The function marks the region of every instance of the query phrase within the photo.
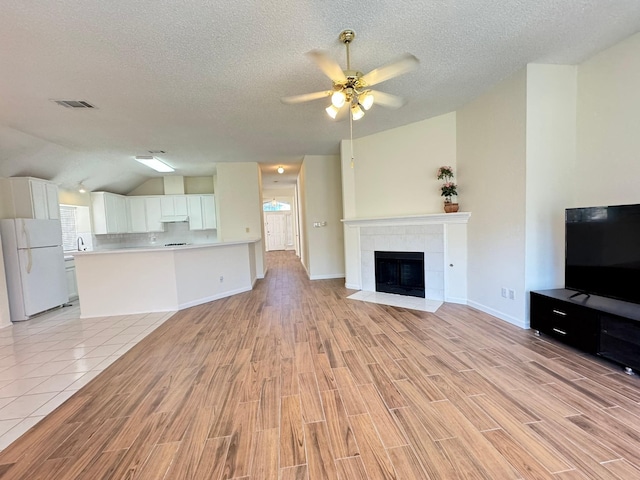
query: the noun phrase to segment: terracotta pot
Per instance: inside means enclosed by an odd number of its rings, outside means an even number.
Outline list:
[[[445,202],[444,205],[444,211],[447,213],[451,213],[458,212],[459,208],[459,207],[458,203]]]

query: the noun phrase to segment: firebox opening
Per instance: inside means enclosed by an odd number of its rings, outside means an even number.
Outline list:
[[[376,291],[425,298],[425,287],[424,252],[393,252],[375,251],[375,269]]]

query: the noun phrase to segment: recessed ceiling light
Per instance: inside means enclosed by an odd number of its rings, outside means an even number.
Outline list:
[[[175,170],[173,168],[161,161],[152,156],[135,156],[135,160],[159,172],[164,173],[174,172]]]

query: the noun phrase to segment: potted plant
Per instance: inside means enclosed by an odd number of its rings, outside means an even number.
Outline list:
[[[445,180],[445,182],[441,187],[441,196],[445,197],[444,206],[444,211],[447,213],[457,212],[459,208],[459,204],[452,201],[452,196],[457,196],[457,185],[452,180],[454,176],[452,167],[448,166],[441,166],[438,170],[437,179],[441,180]]]

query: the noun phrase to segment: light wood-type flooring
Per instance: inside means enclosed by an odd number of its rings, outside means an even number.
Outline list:
[[[522,330],[466,306],[445,304],[434,314],[348,300],[342,280],[309,281],[294,254],[274,251],[268,255],[269,274],[252,291],[177,313],[0,454],[1,479],[278,479],[531,479],[640,479],[640,381],[625,375],[619,368]]]

